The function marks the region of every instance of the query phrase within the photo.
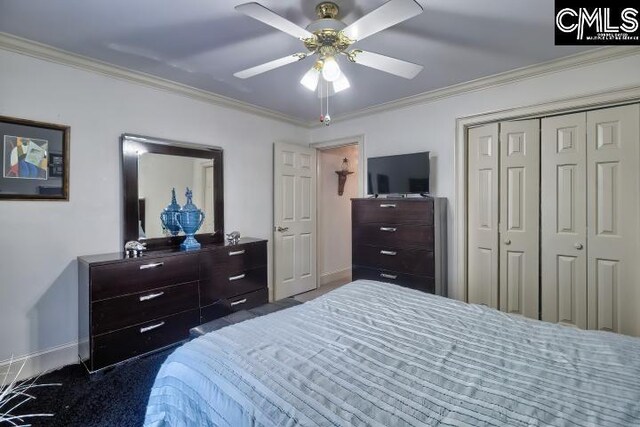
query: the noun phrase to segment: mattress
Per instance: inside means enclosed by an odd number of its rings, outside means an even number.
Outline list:
[[[640,425],[640,339],[605,332],[583,331],[564,326],[521,318],[490,309],[383,283],[358,280],[304,304],[212,332],[179,347],[162,365],[150,394],[145,421],[146,426],[358,426],[627,426]]]

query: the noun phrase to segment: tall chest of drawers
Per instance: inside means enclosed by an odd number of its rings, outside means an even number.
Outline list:
[[[190,328],[241,309],[249,309],[268,302],[267,276],[267,241],[254,239],[242,239],[238,245],[227,246],[222,244],[203,245],[201,250],[183,252],[175,250],[151,251],[138,258],[126,258],[120,253],[79,257],[79,355],[89,372],[95,372],[135,357],[187,340]]]
[[[447,296],[446,282],[447,267],[446,246],[446,199],[433,197],[417,198],[352,199],[352,247],[353,279],[368,279],[392,283],[440,295]]]

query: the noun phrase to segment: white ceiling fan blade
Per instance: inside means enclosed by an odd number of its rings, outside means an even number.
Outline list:
[[[408,79],[413,79],[424,67],[420,65],[397,59],[387,56],[365,51],[355,50],[348,54],[349,59],[355,63],[376,69]]]
[[[414,0],[391,0],[359,19],[345,28],[342,32],[350,39],[354,41],[358,41],[417,15],[423,12],[423,8]]]
[[[307,55],[303,53],[298,53],[281,58],[256,66],[234,73],[234,76],[238,78],[245,79],[274,69],[285,65],[299,61],[307,57]]]
[[[235,7],[236,10],[246,15],[262,22],[297,38],[302,39],[313,37],[313,34],[279,15],[263,6],[254,2],[239,5]]]

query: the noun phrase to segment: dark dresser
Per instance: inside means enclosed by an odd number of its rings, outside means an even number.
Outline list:
[[[352,199],[352,247],[353,279],[368,279],[392,283],[440,295],[447,296],[446,275],[447,271],[446,258],[446,199],[433,197],[419,198],[366,198]]]
[[[267,241],[244,238],[236,245],[206,244],[199,250],[183,252],[176,249],[149,251],[139,258],[127,258],[121,253],[85,256],[78,257],[79,279],[79,355],[89,372],[95,372],[123,361],[188,339],[190,328],[236,311],[255,307],[268,302],[267,261]]]

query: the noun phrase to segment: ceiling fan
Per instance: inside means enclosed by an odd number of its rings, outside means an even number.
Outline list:
[[[336,58],[343,54],[349,61],[411,80],[422,70],[423,66],[376,53],[355,49],[349,50],[353,44],[394,25],[409,19],[421,13],[424,9],[414,0],[391,0],[349,25],[338,19],[339,11],[338,5],[332,2],[322,2],[316,6],[317,20],[311,23],[304,29],[261,5],[254,2],[239,5],[234,8],[240,12],[301,40],[308,52],[300,52],[237,72],[233,76],[245,79],[315,55],[317,59],[314,65],[302,78],[300,83],[311,91],[315,91],[321,75],[326,82],[331,82],[334,94],[351,86],[348,80],[341,71]]]

